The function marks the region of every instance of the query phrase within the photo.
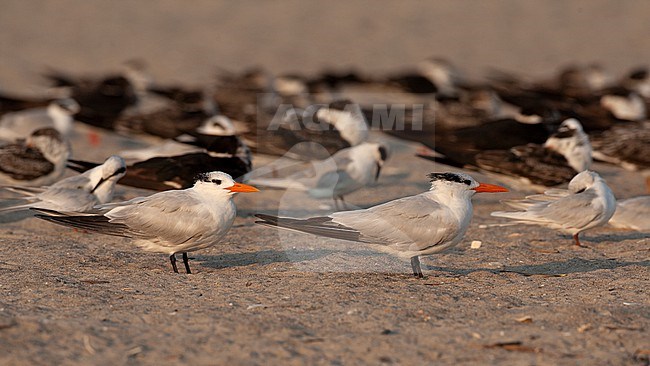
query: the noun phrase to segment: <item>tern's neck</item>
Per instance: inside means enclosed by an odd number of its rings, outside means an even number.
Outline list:
[[[444,205],[450,206],[466,207],[468,204],[471,208],[471,198],[475,192],[467,189],[459,189],[455,187],[449,187],[442,185],[443,186],[434,187],[428,192],[424,193],[429,197]]]
[[[196,184],[190,189],[201,199],[206,200],[212,202],[225,202],[232,201],[233,195],[225,190],[209,184]]]

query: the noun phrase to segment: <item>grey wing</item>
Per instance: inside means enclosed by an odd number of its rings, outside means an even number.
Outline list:
[[[349,155],[349,150],[345,149],[338,152],[329,159],[320,162],[314,167],[317,170],[319,179],[316,183],[316,188],[333,188],[337,185],[337,189],[342,189],[344,184],[352,180],[347,172],[348,168],[352,161]]]
[[[527,196],[522,200],[502,200],[501,202],[513,208],[517,209],[526,210],[533,206],[537,206],[556,201],[566,197],[570,195],[570,192],[568,190],[558,189],[545,190],[544,194],[540,194]]]
[[[86,175],[82,174],[67,178],[55,183],[51,186],[52,188],[75,189],[82,189],[86,188],[90,190],[90,189],[94,188],[89,186],[90,180]]]
[[[436,202],[418,195],[389,202],[366,210],[341,212],[330,215],[335,222],[357,230],[361,235],[359,240],[370,243],[389,245],[400,251],[419,251],[448,241],[456,237],[461,229],[458,220],[444,207]]]
[[[209,217],[203,203],[190,196],[183,191],[166,191],[139,200],[134,203],[115,207],[105,214],[109,218],[111,223],[123,224],[129,227],[127,231],[132,237],[149,238],[159,238],[176,244],[180,244],[192,239],[196,239],[200,234],[206,230],[205,223],[199,218]]]
[[[581,193],[565,197],[545,205],[533,206],[529,211],[536,214],[536,216],[544,218],[562,225],[566,227],[582,227],[602,216],[603,212],[591,204],[597,198],[597,194],[592,191],[586,191]]]
[[[69,188],[52,187],[41,193],[36,197],[41,201],[34,204],[35,207],[54,209],[58,211],[77,212],[83,212],[90,211],[97,202],[96,196],[79,189]]]
[[[312,162],[310,167],[291,175],[290,178],[299,180],[308,187],[317,188],[323,188],[334,187],[337,181],[341,170],[345,171],[350,163],[351,161],[348,157],[340,156],[338,158],[336,153],[335,155],[328,159]]]

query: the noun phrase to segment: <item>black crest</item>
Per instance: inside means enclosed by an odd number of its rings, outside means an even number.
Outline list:
[[[437,181],[446,181],[465,184],[469,186],[472,182],[468,179],[459,174],[453,173],[430,173],[428,176],[432,182]]]
[[[204,173],[200,173],[196,175],[194,181],[199,181],[208,182],[208,184],[211,180],[209,173],[205,172]]]

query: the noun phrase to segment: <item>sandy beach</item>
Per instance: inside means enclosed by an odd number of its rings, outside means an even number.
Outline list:
[[[76,231],[19,214],[0,215],[0,365],[229,364],[233,365],[478,364],[501,365],[648,365],[650,361],[650,242],[646,234],[603,227],[590,230],[582,236],[587,248],[576,247],[569,236],[535,226],[479,227],[501,221],[488,214],[503,207],[498,200],[525,196],[524,191],[474,196],[474,219],[463,241],[456,248],[421,260],[426,279],[413,279],[409,264],[358,244],[275,230],[255,224],[254,212],[304,216],[332,212],[331,202],[314,200],[301,193],[265,190],[237,197],[238,216],[229,234],[217,245],[191,254],[193,275],[172,273],[166,255],[141,252],[124,239]],[[0,20],[0,89],[38,94],[42,81],[36,76],[48,67],[79,73],[113,70],[129,57],[146,59],[156,80],[196,85],[210,79],[219,68],[238,70],[259,64],[274,72],[314,72],[326,67],[352,67],[377,72],[406,67],[430,56],[444,56],[476,78],[492,67],[537,76],[551,75],[559,66],[572,61],[598,62],[619,74],[650,60],[646,18],[650,4],[639,2],[582,1],[523,4],[513,1],[478,4],[474,2],[426,3],[408,1],[393,9],[388,1],[329,4],[291,1],[275,3],[194,1],[86,2],[78,1],[1,1]],[[354,206],[367,207],[428,189],[427,172],[456,170],[413,157],[419,146],[374,132],[370,139],[388,142],[393,153],[377,183],[346,198]],[[647,193],[640,174],[597,162],[593,168],[606,179],[619,199]],[[73,139],[74,156],[96,161],[136,143],[123,137],[106,133],[100,146],[90,148],[81,124]],[[118,186],[118,198],[130,198],[150,192]],[[477,180],[500,184],[495,177],[471,172]],[[253,161],[257,168],[273,160],[262,155]],[[470,249],[471,241],[481,241],[480,248]]]

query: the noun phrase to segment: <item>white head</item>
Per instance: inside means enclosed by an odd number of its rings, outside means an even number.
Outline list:
[[[580,172],[590,168],[592,161],[592,150],[588,136],[584,131],[579,121],[573,118],[571,118],[562,122],[555,134],[548,138],[544,145],[545,147],[558,153],[564,156],[568,163],[575,171]]]
[[[379,177],[381,169],[388,158],[390,153],[388,149],[384,144],[378,143],[373,143],[365,142],[361,144],[351,148],[350,154],[351,154],[353,160],[356,158],[365,158],[367,163],[368,159],[370,159],[374,162],[377,168],[374,179],[377,180]]]
[[[66,163],[70,155],[70,145],[56,129],[52,128],[43,128],[35,131],[30,135],[26,141],[26,144],[40,151],[46,159],[56,165],[61,165]]]
[[[575,194],[579,194],[587,190],[593,191],[597,195],[596,204],[603,209],[603,214],[600,218],[594,221],[590,227],[606,223],[614,214],[616,210],[616,199],[613,193],[602,177],[598,174],[592,171],[587,170],[576,175],[569,183],[568,187],[569,191]]]
[[[99,203],[106,203],[111,201],[113,197],[115,184],[126,174],[126,164],[121,157],[114,155],[108,158],[103,164],[89,171],[92,188],[90,192],[94,194],[97,198]]]
[[[463,173],[445,172],[447,173],[430,173],[428,176],[431,182],[431,186],[430,191],[437,193],[446,194],[453,197],[458,196],[467,198],[471,198],[475,193],[480,192],[494,193],[501,192],[508,192],[506,188],[492,184],[480,183],[473,179],[470,175]]]
[[[221,115],[217,115],[211,117],[203,122],[196,130],[197,132],[205,135],[218,136],[232,136],[236,134],[235,128],[233,124],[227,116]]]
[[[235,182],[230,175],[219,171],[212,172],[204,173],[198,175],[194,185],[192,189],[198,192],[212,196],[219,197],[230,197],[236,193],[258,192],[259,190],[252,186]]]
[[[586,190],[591,188],[598,183],[604,183],[604,180],[600,176],[600,175],[592,171],[586,170],[579,173],[575,176],[571,180],[568,185],[568,190],[573,193],[580,193]]]

